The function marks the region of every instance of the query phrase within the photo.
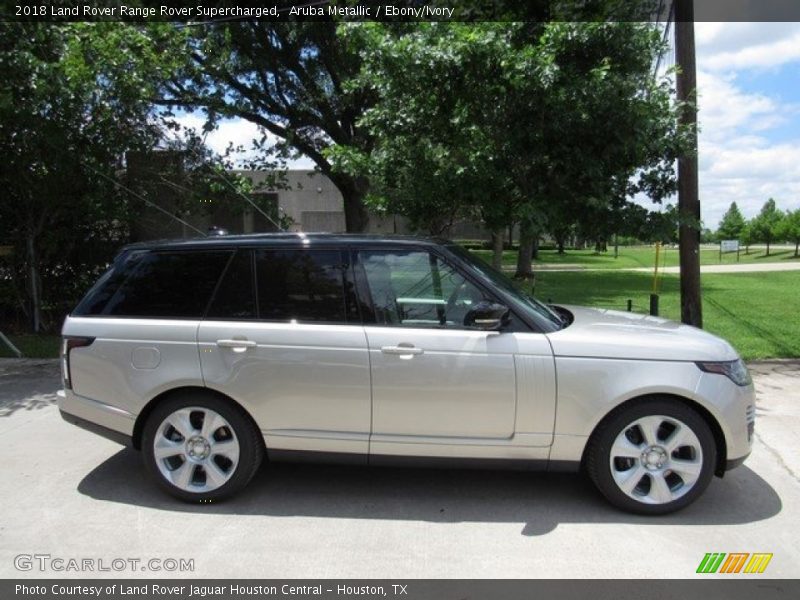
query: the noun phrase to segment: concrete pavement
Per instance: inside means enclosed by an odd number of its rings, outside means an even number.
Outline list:
[[[662,578],[692,577],[705,552],[770,552],[775,555],[762,577],[799,577],[800,561],[797,528],[800,518],[800,362],[759,363],[752,367],[759,399],[754,453],[744,466],[713,482],[701,500],[678,514],[656,519],[634,516],[614,510],[581,476],[506,472],[352,468],[306,465],[264,466],[244,495],[217,505],[186,505],[163,495],[146,477],[137,454],[61,421],[54,403],[59,381],[56,361],[0,360],[0,437],[4,443],[0,465],[0,577],[81,577],[84,573],[15,570],[14,556],[41,553],[64,558],[159,558],[194,559],[194,572],[179,573],[125,571],[84,574],[90,576],[284,577],[495,578],[539,577]]]

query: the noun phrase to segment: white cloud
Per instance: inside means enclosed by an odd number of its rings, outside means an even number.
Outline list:
[[[782,209],[796,209],[800,204],[800,140],[776,140],[775,133],[795,122],[800,114],[800,107],[784,100],[778,94],[744,90],[740,82],[749,71],[767,72],[767,77],[777,77],[777,88],[791,89],[794,85],[792,75],[779,69],[793,62],[800,62],[800,23],[696,23],[700,134],[699,139],[700,191],[703,219],[706,226],[714,228],[732,201],[736,201],[747,217],[753,217],[768,198],[774,197]]]
[[[728,71],[732,69],[754,68],[761,69],[774,68],[800,59],[800,23],[695,23],[698,65],[703,69]]]
[[[216,129],[206,134],[205,141],[209,148],[219,154],[223,154],[231,143],[235,147],[242,147],[243,151],[234,155],[239,161],[252,157],[254,153],[252,144],[254,139],[260,139],[265,132],[262,128],[251,122],[244,119],[228,119],[220,121]],[[187,113],[174,118],[182,127],[195,129],[200,135],[206,120],[204,115],[197,113]],[[314,167],[314,163],[306,157],[290,160],[287,167],[295,169],[310,169]],[[274,144],[278,139],[276,136],[266,131],[268,139]]]
[[[782,209],[796,209],[800,204],[800,140],[777,143],[770,140],[766,133],[783,123],[785,118],[781,113],[794,111],[792,107],[784,108],[780,103],[758,94],[746,94],[729,81],[721,82],[714,77],[700,78],[701,104],[700,121],[702,129],[699,138],[700,192],[704,223],[713,229],[731,202],[736,201],[747,217],[753,217],[768,198],[774,197]],[[718,90],[726,90],[727,94],[715,95]]]

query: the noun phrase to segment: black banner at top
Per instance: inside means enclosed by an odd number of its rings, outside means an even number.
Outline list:
[[[179,1],[155,0],[3,0],[1,20],[33,22],[84,21],[121,21],[135,23],[166,21],[198,25],[208,25],[240,20],[291,21],[401,21],[405,22],[446,21],[468,22],[487,21],[643,21],[666,22],[673,19],[675,3],[694,2],[694,21],[714,21],[771,22],[800,21],[800,1],[796,0],[293,0],[243,0],[239,1],[189,0]]]

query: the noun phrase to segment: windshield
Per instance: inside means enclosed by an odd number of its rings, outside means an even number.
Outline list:
[[[561,329],[566,325],[558,314],[544,304],[517,288],[507,276],[482,260],[476,257],[464,248],[454,244],[447,246],[449,250],[463,260],[468,263],[495,286],[501,289],[518,301],[520,306],[532,312],[534,318],[538,324],[543,320],[550,326],[546,328],[551,331]]]

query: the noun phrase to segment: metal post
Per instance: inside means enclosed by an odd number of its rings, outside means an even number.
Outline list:
[[[650,315],[655,316],[659,316],[659,295],[654,293],[650,295]]]

